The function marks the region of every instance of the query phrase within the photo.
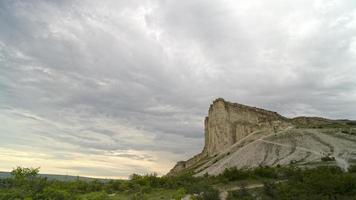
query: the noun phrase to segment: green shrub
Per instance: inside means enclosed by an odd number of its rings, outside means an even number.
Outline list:
[[[181,200],[186,194],[186,190],[183,188],[179,188],[173,196],[173,199],[176,200]]]
[[[41,195],[39,195],[39,199],[44,199],[57,200],[66,200],[73,199],[69,193],[70,192],[64,191],[66,190],[59,189],[48,187],[47,188],[46,187]]]
[[[253,200],[255,199],[248,191],[245,187],[241,187],[241,189],[240,190],[230,191],[228,193],[227,200]]]
[[[275,184],[273,182],[267,181],[268,182],[264,182],[264,186],[263,188],[264,192],[267,197],[267,198],[272,199],[276,199],[277,197],[276,193],[277,193]]]
[[[278,173],[276,168],[274,168],[266,166],[267,167],[259,167],[253,170],[253,175],[258,177],[265,178],[276,178],[278,177]]]
[[[289,177],[287,181],[276,184],[271,182],[266,183],[264,187],[264,194],[267,199],[334,199],[352,199],[356,194],[356,177],[348,173],[343,173],[341,169],[337,167],[320,167],[313,169],[299,170],[295,170],[296,173]]]
[[[12,179],[7,178],[5,179],[0,179],[0,189],[8,189],[12,187],[13,186],[13,182]]]
[[[202,191],[198,197],[196,198],[199,200],[219,200],[220,198],[219,199],[219,194],[218,190],[211,188],[206,188],[206,190]]]
[[[353,165],[349,167],[348,170],[350,173],[356,173],[356,165]]]
[[[322,161],[324,162],[335,161],[335,157],[331,156],[324,156],[326,157],[322,157],[321,160]]]
[[[89,193],[84,195],[80,197],[80,200],[109,200],[109,196],[104,192],[91,192],[93,193]]]
[[[356,121],[349,121],[345,124],[352,126],[356,126]]]
[[[16,180],[23,179],[30,179],[35,177],[38,176],[39,170],[39,168],[28,168],[18,167],[14,169],[13,169],[11,173],[11,174]]]
[[[246,179],[246,178],[250,177],[249,171],[247,170],[242,170],[238,169],[235,167],[231,168],[228,168],[224,170],[224,171],[220,176],[228,180],[229,181],[233,181]]]
[[[0,190],[0,200],[17,200],[24,199],[25,197],[24,191],[17,189],[12,189],[8,190]]]
[[[141,192],[137,192],[139,193],[135,193],[130,199],[131,200],[145,200],[148,198]]]

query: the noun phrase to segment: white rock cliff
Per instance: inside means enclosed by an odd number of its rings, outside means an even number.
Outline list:
[[[201,153],[186,161],[180,161],[176,165],[167,175],[174,175],[186,172],[202,175],[206,173],[213,174],[220,174],[225,168],[234,167],[254,167],[262,165],[284,165],[292,163],[305,164],[319,162],[323,156],[330,156],[350,162],[356,161],[356,125],[355,121],[343,120],[331,120],[322,118],[310,117],[299,117],[291,119],[282,116],[275,112],[269,111],[262,109],[225,101],[224,99],[220,98],[214,101],[210,106],[208,115],[205,119],[205,146]]]

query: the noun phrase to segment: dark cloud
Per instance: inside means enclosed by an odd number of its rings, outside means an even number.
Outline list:
[[[306,115],[317,115],[334,118],[356,118],[354,103],[356,99],[355,63],[356,59],[356,4],[351,0],[339,2],[330,0],[298,1],[275,0],[267,2],[257,0],[241,2],[231,1],[165,1],[148,1],[106,1],[101,3],[68,1],[55,2],[45,1],[0,1],[0,100],[1,118],[7,125],[0,127],[2,141],[25,145],[30,141],[38,147],[51,151],[48,142],[53,141],[53,151],[76,151],[86,154],[105,154],[111,151],[124,151],[169,152],[163,160],[172,164],[178,159],[184,159],[200,151],[203,144],[203,119],[212,100],[221,96],[228,100],[277,111],[287,116]],[[152,159],[143,155],[135,155],[121,152],[119,156],[129,158],[135,161]]]

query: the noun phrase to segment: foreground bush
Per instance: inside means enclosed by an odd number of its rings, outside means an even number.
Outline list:
[[[320,168],[299,171],[291,176],[287,181],[276,184],[274,183],[266,183],[264,189],[265,199],[355,199],[356,195],[356,178],[355,174],[347,173],[343,173],[341,169],[336,167],[318,167]]]
[[[201,193],[197,198],[199,200],[217,200],[221,199],[219,197],[219,192],[217,190],[210,188],[206,190]]]

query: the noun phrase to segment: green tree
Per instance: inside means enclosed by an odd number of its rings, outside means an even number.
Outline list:
[[[27,179],[32,179],[38,176],[39,170],[41,168],[28,168],[18,167],[14,169],[13,169],[11,173],[11,174],[16,180]]]

